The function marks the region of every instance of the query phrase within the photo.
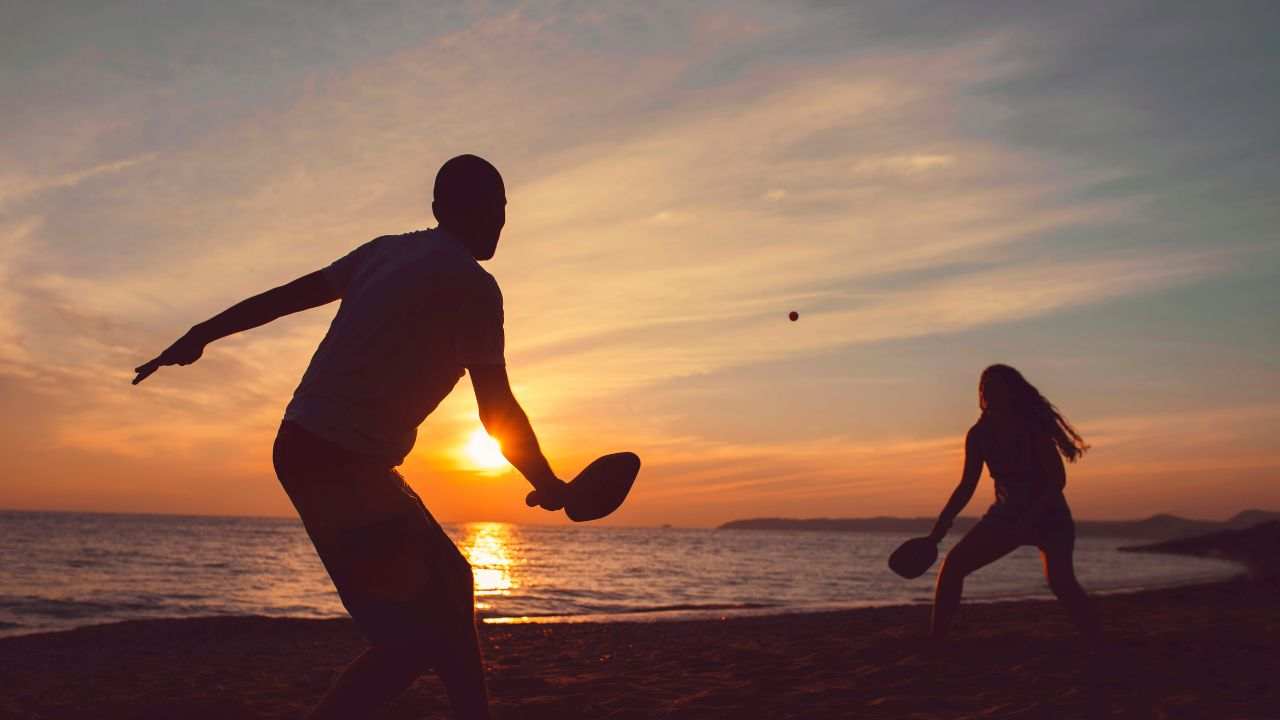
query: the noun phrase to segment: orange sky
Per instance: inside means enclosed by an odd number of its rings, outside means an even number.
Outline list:
[[[1095,449],[1068,475],[1077,517],[1137,517],[1161,511],[1220,518],[1246,507],[1280,508],[1278,323],[1277,94],[1258,72],[1249,17],[1205,25],[1171,11],[1152,35],[1146,20],[1096,7],[1044,16],[1030,9],[1004,17],[913,16],[889,3],[836,8],[729,2],[663,11],[602,3],[586,14],[538,4],[441,11],[391,4],[363,15],[230,5],[197,18],[181,7],[133,17],[123,8],[88,17],[70,8],[33,10],[7,26],[0,84],[8,98],[0,162],[0,507],[226,514],[289,514],[270,467],[270,443],[281,412],[335,308],[315,310],[213,345],[199,363],[130,387],[131,370],[193,324],[247,296],[318,268],[373,236],[432,226],[427,197],[436,167],[461,151],[486,155],[508,178],[508,225],[491,270],[505,293],[510,376],[554,465],[566,478],[599,453],[633,449],[646,462],[632,499],[609,523],[708,525],[746,516],[934,515],[958,478],[963,434],[976,415],[976,375],[991,361],[1018,365],[1080,428]],[[461,450],[479,424],[466,380],[422,428],[404,472],[441,520],[559,521],[522,505],[526,487],[515,473],[479,470]],[[985,486],[968,512],[980,512],[991,497]]]

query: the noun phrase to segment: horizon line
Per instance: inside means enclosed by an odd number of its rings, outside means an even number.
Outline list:
[[[453,519],[439,521],[441,525],[487,523],[535,527],[563,527],[586,526],[619,528],[718,529],[727,523],[768,520],[797,521],[899,520],[933,520],[933,516],[870,515],[866,516],[824,516],[802,517],[764,516],[736,518],[709,525],[678,525],[667,523],[636,525],[595,525],[588,523],[546,523],[475,519],[465,520]],[[0,507],[0,513],[64,514],[105,515],[218,519],[264,519],[301,521],[296,514],[266,515],[246,514],[227,514],[139,511],[57,509],[41,508],[18,508]],[[1074,518],[1077,523],[1086,522],[1126,523],[1141,522],[1160,517],[1170,517],[1191,521],[1218,523],[1226,522],[1246,512],[1280,513],[1280,509],[1274,510],[1257,507],[1245,507],[1220,520],[1207,518],[1185,516],[1170,512],[1157,512],[1144,517],[1115,519]],[[957,519],[979,520],[983,515],[960,514]]]

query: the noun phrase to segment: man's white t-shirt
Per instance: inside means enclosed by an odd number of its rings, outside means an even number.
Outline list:
[[[323,269],[324,276],[343,297],[340,307],[283,416],[309,431],[346,449],[399,465],[414,445],[417,427],[451,391],[468,366],[505,364],[502,297],[495,279],[483,269],[460,242],[439,229],[375,238]]]

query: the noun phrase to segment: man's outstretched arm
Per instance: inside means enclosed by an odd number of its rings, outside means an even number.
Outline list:
[[[481,422],[487,432],[498,441],[503,454],[510,463],[519,470],[535,489],[532,495],[535,504],[549,510],[557,510],[563,507],[565,483],[556,476],[542,452],[527,416],[512,393],[504,365],[478,365],[469,368]]]
[[[132,382],[136,385],[162,366],[191,364],[200,358],[206,345],[223,337],[266,324],[279,317],[328,303],[339,298],[340,294],[329,282],[321,271],[316,271],[283,285],[246,299],[208,320],[195,326],[155,358],[135,368],[136,376]]]

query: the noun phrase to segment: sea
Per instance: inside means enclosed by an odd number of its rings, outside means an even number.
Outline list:
[[[472,521],[444,526],[474,567],[477,615],[489,623],[656,621],[797,612],[930,602],[935,570],[910,582],[888,571],[885,559],[903,536],[880,533],[698,529],[664,527],[546,526]],[[0,511],[0,637],[126,620],[228,615],[322,618],[346,616],[340,602],[299,521],[292,518],[227,517]],[[1116,548],[1139,540],[1081,537],[1076,550],[1077,574],[1088,591],[1099,593],[1194,583],[1231,577],[1239,567],[1224,561],[1177,556],[1121,553]],[[971,576],[964,589],[967,601],[1049,597],[1036,550],[1024,548]]]

